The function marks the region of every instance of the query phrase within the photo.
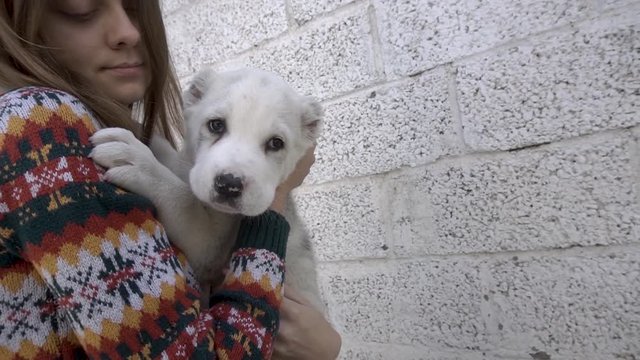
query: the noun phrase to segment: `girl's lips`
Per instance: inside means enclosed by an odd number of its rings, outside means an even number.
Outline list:
[[[117,76],[126,77],[136,77],[144,75],[144,69],[143,64],[133,64],[129,65],[125,63],[124,65],[120,65],[112,67],[104,67],[105,71]]]

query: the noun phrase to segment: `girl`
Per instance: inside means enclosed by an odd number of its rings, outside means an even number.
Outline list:
[[[212,295],[212,308],[201,312],[198,292],[183,257],[170,245],[149,201],[102,181],[101,173],[87,156],[91,152],[90,137],[97,127],[124,127],[134,132],[145,142],[155,131],[174,143],[180,134],[180,110],[179,88],[170,63],[160,8],[156,0],[1,0],[0,9],[0,231],[0,358],[156,358],[185,358],[262,359],[328,359],[337,357],[341,340],[331,326],[290,288],[283,291],[284,252],[289,227],[281,214],[287,193],[302,182],[314,160],[311,152],[279,189],[271,209],[261,216],[244,219],[224,285]],[[272,345],[279,326],[281,331]]]

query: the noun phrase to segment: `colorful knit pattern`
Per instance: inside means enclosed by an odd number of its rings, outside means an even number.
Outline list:
[[[200,296],[182,256],[171,246],[161,225],[157,222],[152,204],[146,199],[102,181],[102,173],[87,156],[91,150],[89,139],[97,123],[91,113],[75,98],[59,91],[29,86],[0,96],[0,359],[99,358],[188,358],[259,359],[271,357],[273,337],[278,325],[278,308],[282,300],[284,265],[278,251],[257,247],[243,247],[234,253],[229,273],[221,290],[215,294],[211,309],[201,313],[198,300]]]

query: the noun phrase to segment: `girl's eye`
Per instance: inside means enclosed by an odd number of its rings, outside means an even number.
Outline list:
[[[96,13],[97,11],[98,10],[93,10],[93,11],[78,13],[65,12],[61,12],[64,16],[71,20],[78,22],[86,22],[92,19]]]
[[[277,137],[272,137],[274,138],[269,139],[266,146],[268,151],[278,151],[284,148],[285,144],[283,140],[281,138]]]
[[[223,119],[215,118],[217,119],[213,119],[209,120],[207,126],[209,131],[213,134],[219,135],[223,133],[224,133],[225,129],[226,129],[225,122]]]
[[[139,13],[139,10],[137,6],[127,6],[123,9],[130,15],[128,16],[133,16]]]
[[[138,12],[138,8],[134,7],[128,7],[130,8],[126,8],[125,11],[130,15],[136,15]]]
[[[125,10],[128,13],[133,14],[137,13],[139,9],[138,2],[136,1],[130,1],[126,0],[124,1],[123,2],[123,6]]]

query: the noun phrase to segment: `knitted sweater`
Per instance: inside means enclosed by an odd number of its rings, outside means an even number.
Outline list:
[[[0,358],[46,359],[51,358],[191,358],[254,359],[271,358],[273,336],[277,330],[284,275],[284,254],[289,227],[283,217],[272,212],[243,220],[236,247],[229,264],[230,269],[221,289],[212,296],[212,307],[204,312],[199,307],[199,292],[183,256],[171,246],[149,200],[122,190],[102,180],[101,172],[87,156],[91,150],[89,139],[97,123],[91,112],[73,96],[56,90],[28,86],[0,96]]]

